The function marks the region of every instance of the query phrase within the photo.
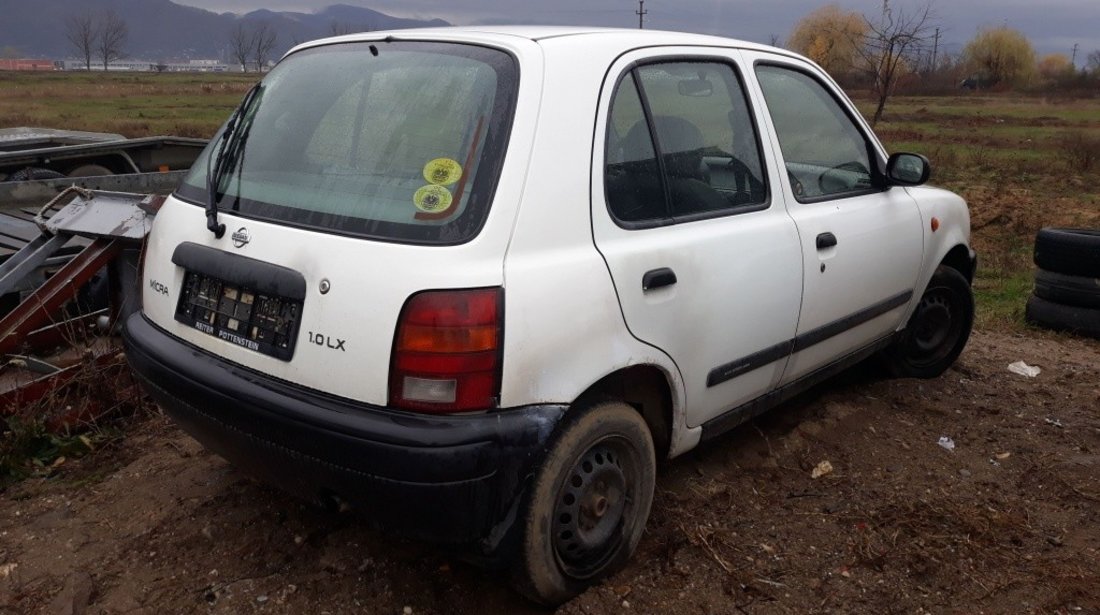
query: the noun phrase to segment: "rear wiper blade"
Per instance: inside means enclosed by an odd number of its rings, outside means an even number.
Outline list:
[[[216,147],[217,153],[212,166],[208,161],[207,170],[207,182],[208,200],[206,208],[207,228],[219,239],[224,235],[226,226],[218,221],[218,211],[217,204],[220,199],[218,187],[225,172],[226,152],[231,146],[234,139],[236,126],[252,104],[255,97],[260,88],[258,83],[248,91],[240,106],[234,112],[227,123]]]

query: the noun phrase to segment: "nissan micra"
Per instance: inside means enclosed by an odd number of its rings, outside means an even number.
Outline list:
[[[642,536],[653,499],[657,459],[676,457],[854,363],[876,355],[898,376],[937,377],[959,356],[971,332],[974,261],[966,203],[953,193],[926,186],[930,165],[920,154],[888,153],[838,86],[815,64],[789,51],[721,38],[655,31],[489,27],[372,32],[298,45],[251,90],[156,217],[143,260],[143,308],[125,322],[126,355],[149,393],[187,432],[243,470],[308,498],[350,504],[385,527],[454,546],[483,560],[506,563],[520,591],[541,603],[559,604],[624,565]]]

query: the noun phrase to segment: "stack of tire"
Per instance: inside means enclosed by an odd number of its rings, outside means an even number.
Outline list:
[[[1045,328],[1074,333],[1100,339],[1100,230],[1057,228],[1044,228],[1037,233],[1034,249],[1034,261],[1037,267],[1034,292],[1027,303],[1025,317],[1028,322]]]

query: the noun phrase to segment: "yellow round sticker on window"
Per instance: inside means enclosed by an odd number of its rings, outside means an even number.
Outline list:
[[[461,177],[462,169],[461,164],[452,159],[446,158],[438,158],[430,161],[426,164],[423,170],[423,175],[426,181],[432,184],[443,186],[453,184]]]
[[[451,204],[453,200],[451,192],[446,188],[440,185],[433,184],[422,187],[415,192],[413,199],[415,205],[418,210],[428,213],[437,213],[446,210]]]

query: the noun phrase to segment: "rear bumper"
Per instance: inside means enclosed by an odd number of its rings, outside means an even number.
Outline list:
[[[137,312],[126,321],[124,337],[128,361],[150,395],[182,427],[205,446],[254,476],[309,499],[337,495],[380,523],[416,537],[453,544],[474,545],[483,553],[496,552],[518,515],[519,502],[566,406],[537,405],[472,416],[436,416],[407,413],[356,403],[274,379],[220,359],[169,335]]]

